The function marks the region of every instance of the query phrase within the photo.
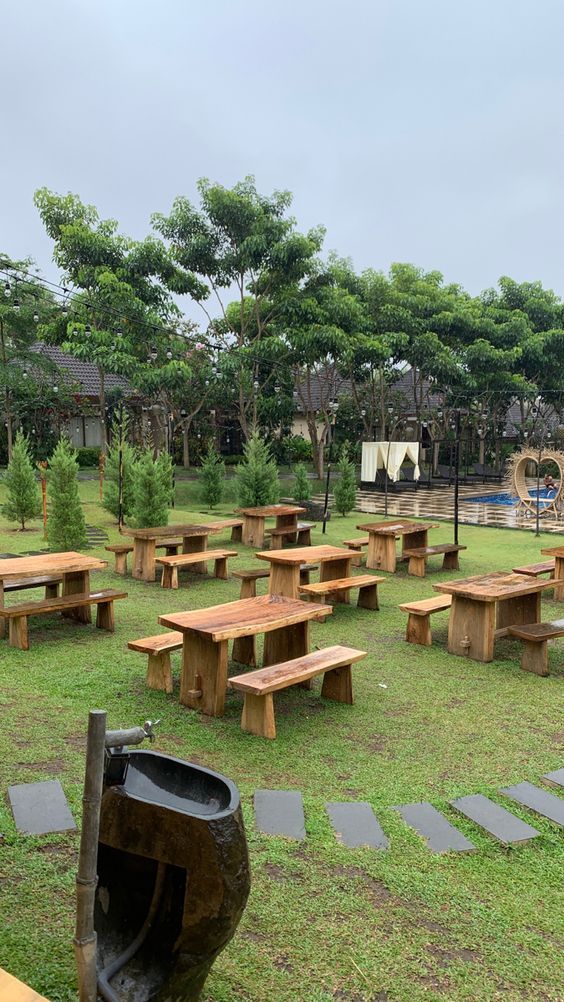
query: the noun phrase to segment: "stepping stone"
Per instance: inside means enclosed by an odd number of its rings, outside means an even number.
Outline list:
[[[560,769],[550,772],[542,776],[542,780],[549,785],[560,787],[564,787],[564,768],[560,768]]]
[[[564,800],[551,793],[545,791],[528,782],[523,782],[513,786],[501,789],[501,793],[528,808],[560,825],[564,825]]]
[[[385,849],[389,847],[389,842],[372,810],[370,804],[366,802],[348,803],[333,802],[325,805],[331,822],[339,841],[349,848],[367,847],[379,849]]]
[[[0,559],[9,559],[14,558],[18,556],[18,554],[8,553],[0,553]]]
[[[540,834],[536,829],[517,818],[512,814],[483,795],[475,794],[456,799],[450,802],[453,807],[480,826],[500,842],[506,845],[523,843]]]
[[[255,821],[257,829],[261,832],[272,835],[279,835],[298,840],[304,840],[306,836],[302,796],[299,791],[264,790],[256,790],[254,797]]]
[[[429,802],[422,802],[402,805],[392,808],[398,811],[405,822],[414,829],[425,839],[428,846],[433,852],[442,853],[450,851],[457,851],[462,852],[475,851],[475,846],[438,811]]]
[[[72,830],[77,830],[64,793],[59,781],[45,781],[35,783],[16,785],[8,788],[8,794],[17,830],[25,834],[37,835]]]

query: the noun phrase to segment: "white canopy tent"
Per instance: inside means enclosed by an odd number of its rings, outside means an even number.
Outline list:
[[[361,482],[374,482],[377,470],[386,470],[390,481],[397,482],[402,464],[407,459],[412,461],[414,465],[414,480],[420,479],[419,456],[420,446],[418,442],[362,442]]]

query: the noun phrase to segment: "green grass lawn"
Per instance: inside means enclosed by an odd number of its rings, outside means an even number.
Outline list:
[[[355,706],[320,701],[319,691],[288,690],[276,697],[277,739],[272,743],[240,732],[241,697],[228,693],[225,717],[212,720],[180,707],[177,696],[146,690],[146,658],[126,650],[126,642],[158,631],[158,614],[237,599],[240,583],[188,576],[179,592],[163,592],[158,585],[127,580],[128,600],[116,604],[116,635],[45,619],[32,620],[30,652],[14,651],[1,640],[0,671],[0,964],[54,1002],[77,1000],[72,945],[78,835],[17,836],[6,798],[7,785],[59,777],[77,822],[80,818],[87,714],[92,707],[106,708],[110,727],[139,724],[148,717],[162,719],[155,749],[204,764],[233,778],[241,792],[252,866],[252,893],[236,937],[215,964],[203,995],[208,1002],[313,1002],[385,1000],[559,1000],[563,999],[562,836],[557,827],[503,800],[498,787],[524,780],[538,782],[541,773],[562,766],[564,643],[550,648],[551,675],[546,680],[520,671],[518,641],[499,641],[494,663],[481,664],[446,654],[446,615],[433,617],[433,648],[406,646],[400,602],[433,594],[432,585],[448,577],[433,560],[427,579],[408,578],[404,568],[380,585],[380,613],[343,606],[311,630],[313,645],[352,644],[370,653],[354,670]],[[460,559],[464,575],[540,560],[540,546],[554,545],[558,539],[526,532],[462,526],[459,540],[469,547]],[[543,836],[520,848],[505,849],[447,807],[450,797],[480,792],[492,797],[537,827]],[[252,793],[262,787],[301,790],[305,801],[307,841],[300,844],[257,834],[253,829]],[[471,855],[434,856],[391,808],[395,804],[428,799],[472,839],[478,850]],[[389,851],[347,850],[336,841],[323,806],[326,800],[369,800],[391,842]],[[43,547],[41,526],[20,534],[0,520],[0,551],[19,552]],[[80,484],[88,523],[104,527],[115,542],[118,532],[97,503],[97,483]],[[356,533],[355,524],[372,519],[357,513],[347,518],[332,516],[325,540],[336,544]],[[201,507],[194,500],[194,485],[183,481],[171,521],[194,520]],[[110,569],[93,577],[96,587],[124,585]],[[544,619],[564,616],[562,605],[544,597]],[[452,540],[452,526],[444,524],[430,534],[434,543]],[[254,552],[234,543],[242,556],[231,565],[253,566]],[[178,685],[179,654],[173,657]]]

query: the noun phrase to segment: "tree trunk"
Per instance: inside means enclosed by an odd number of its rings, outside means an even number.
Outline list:
[[[479,461],[478,459],[479,464],[484,465],[485,461],[485,437],[480,435],[479,442]]]
[[[189,469],[190,465],[189,435],[189,428],[185,425],[182,432],[183,440],[183,468]]]
[[[101,444],[100,442],[101,453],[105,455],[107,454],[107,438],[106,415],[105,379],[104,369],[100,366],[98,366],[98,370],[100,382],[99,400],[100,404],[100,428]]]

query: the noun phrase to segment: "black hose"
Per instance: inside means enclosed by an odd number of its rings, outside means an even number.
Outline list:
[[[162,895],[166,870],[166,863],[158,862],[153,895],[145,921],[138,934],[129,946],[123,952],[98,974],[98,990],[107,1002],[121,1002],[120,997],[109,984],[109,980],[133,957],[145,941],[154,921]]]

